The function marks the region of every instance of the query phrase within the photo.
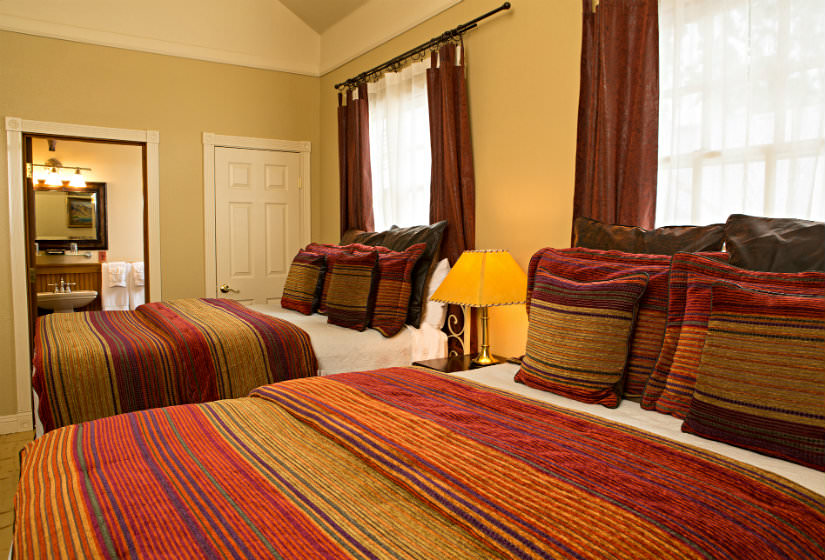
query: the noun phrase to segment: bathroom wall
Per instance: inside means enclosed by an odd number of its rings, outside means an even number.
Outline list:
[[[33,138],[33,163],[44,163],[51,158],[57,159],[65,166],[91,167],[91,171],[82,171],[87,182],[106,182],[108,235],[107,261],[144,261],[143,236],[143,205],[142,148],[137,145],[76,141],[58,139],[53,152],[48,151],[48,142],[46,138]],[[86,257],[38,255],[37,265],[77,262],[90,262]],[[97,251],[93,251],[91,262],[97,262]],[[70,170],[65,169],[65,178],[69,177]],[[41,172],[42,168],[36,168],[35,174]]]

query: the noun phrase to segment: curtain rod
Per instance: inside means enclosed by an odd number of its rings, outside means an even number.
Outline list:
[[[407,59],[430,48],[446,42],[460,36],[465,32],[477,27],[478,22],[503,10],[508,10],[511,6],[510,2],[506,2],[499,7],[439,35],[422,44],[375,67],[334,86],[336,89],[351,88],[365,81],[371,76],[377,74],[386,69],[397,65]]]

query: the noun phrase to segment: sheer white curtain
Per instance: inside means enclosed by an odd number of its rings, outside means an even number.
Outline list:
[[[660,111],[659,164],[656,225],[721,223],[732,213],[825,220],[825,0],[660,0]]]
[[[372,177],[374,218],[376,231],[383,231],[393,225],[403,227],[429,223],[429,212],[431,161],[426,73],[431,61],[427,59],[408,66],[398,73],[387,73],[379,81],[368,85],[369,101],[370,150]]]

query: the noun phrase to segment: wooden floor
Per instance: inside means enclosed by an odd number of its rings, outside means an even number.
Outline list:
[[[29,442],[33,440],[34,431],[0,435],[0,559],[7,559],[12,539],[12,528],[14,515],[13,502],[19,475],[19,451]]]

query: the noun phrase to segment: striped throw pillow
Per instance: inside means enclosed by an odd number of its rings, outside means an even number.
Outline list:
[[[583,402],[600,403],[609,407],[619,406],[630,337],[635,321],[637,303],[647,287],[648,277],[647,273],[633,273],[609,280],[594,282],[578,282],[565,279],[538,268],[535,272],[530,310],[526,352],[515,380],[529,386],[563,395]]]
[[[646,291],[639,301],[636,325],[633,331],[627,363],[623,398],[640,401],[645,386],[656,362],[664,335],[667,307],[667,297],[670,255],[648,255],[577,248],[573,249],[554,249],[546,248],[535,254],[529,268],[534,271],[539,268],[567,279],[583,282],[613,279],[634,272],[644,272],[648,274],[649,280]],[[528,281],[531,285],[528,289],[528,295],[532,286],[532,281]]]
[[[378,255],[376,251],[355,254],[345,253],[328,256],[328,269],[327,274],[330,278],[327,296],[327,309],[328,323],[362,331],[369,325],[373,309],[374,281]]]
[[[402,328],[405,323],[409,308],[412,286],[412,275],[415,265],[426,248],[426,244],[420,243],[412,246],[402,252],[379,252],[378,259],[378,281],[376,292],[374,311],[370,326],[387,337],[393,336]]]
[[[324,255],[304,251],[300,251],[293,260],[285,283],[281,301],[282,307],[294,310],[307,315],[314,313],[318,306],[326,270],[326,259]]]
[[[722,280],[732,281],[745,287],[792,294],[822,295],[825,291],[825,272],[785,273],[760,272],[744,270],[708,257],[689,253],[679,253],[673,257],[670,278],[667,325],[661,352],[644,392],[642,400],[642,408],[652,409],[684,419],[693,397],[697,370],[706,333],[711,306],[711,289],[716,282]]]
[[[311,243],[303,250],[324,255],[328,257],[333,255],[348,254],[352,253],[351,249],[346,247],[332,244]],[[326,314],[327,310],[326,301],[329,288],[330,276],[326,275],[324,280],[320,298],[319,305],[317,309],[319,313]]]
[[[682,430],[802,464],[825,472],[825,297],[776,294],[750,290],[728,283],[719,283],[712,287],[712,306],[693,397]]]

